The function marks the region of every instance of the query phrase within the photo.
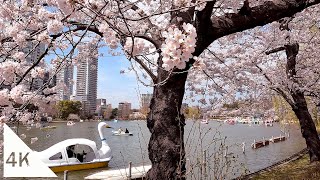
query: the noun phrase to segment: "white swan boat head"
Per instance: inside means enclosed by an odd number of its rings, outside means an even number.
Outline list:
[[[103,167],[107,167],[109,162],[111,158],[111,150],[107,143],[102,131],[105,128],[111,128],[104,122],[100,122],[98,125],[98,130],[101,140],[102,144],[100,149],[98,149],[95,142],[88,139],[80,138],[68,139],[60,142],[52,146],[47,149],[37,153],[41,160],[51,168],[55,172],[63,172],[65,169],[70,171],[75,170],[89,169]]]
[[[73,121],[68,121],[67,124],[67,126],[71,126],[75,125],[75,122]]]

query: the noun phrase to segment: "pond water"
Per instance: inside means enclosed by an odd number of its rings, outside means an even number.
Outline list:
[[[206,166],[208,175],[208,179],[213,179],[220,173],[229,174],[225,177],[227,179],[238,176],[246,171],[253,172],[266,167],[290,156],[306,147],[305,142],[301,135],[300,129],[298,125],[287,125],[286,130],[290,136],[286,141],[272,144],[268,146],[257,149],[252,149],[251,144],[254,140],[258,141],[260,140],[283,135],[283,130],[277,122],[271,127],[267,127],[263,125],[255,125],[241,124],[231,125],[216,121],[211,121],[207,124],[201,124],[200,121],[193,121],[189,120],[186,124],[184,137],[185,141],[187,164],[187,168],[193,171],[188,173],[188,179],[199,179],[201,174],[201,162],[203,162],[204,152],[206,153]],[[82,179],[90,174],[106,169],[120,169],[128,166],[130,160],[134,166],[147,165],[151,163],[148,158],[147,145],[150,137],[150,133],[146,125],[146,121],[108,121],[107,123],[115,129],[121,128],[123,129],[127,128],[134,136],[112,136],[112,129],[105,129],[103,133],[107,137],[107,141],[112,150],[113,157],[109,163],[109,167],[91,170],[69,172],[69,180],[74,180]],[[27,137],[23,140],[32,150],[41,151],[51,146],[56,143],[69,138],[86,138],[95,141],[99,149],[101,145],[97,129],[98,122],[78,122],[73,126],[67,126],[66,123],[52,123],[49,125],[56,125],[57,129],[43,130],[35,128],[29,130],[21,125],[18,129],[18,134],[25,134]],[[32,144],[30,140],[33,137],[38,137],[38,141]],[[58,173],[59,179],[63,177],[63,173]],[[243,153],[243,143],[245,143],[245,153]],[[49,178],[31,178],[34,179],[51,179]],[[3,166],[0,166],[0,171],[1,175]],[[22,179],[20,178],[5,178],[8,179]],[[2,163],[2,155],[0,159]]]

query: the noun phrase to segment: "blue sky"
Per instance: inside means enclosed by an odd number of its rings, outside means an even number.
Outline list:
[[[107,100],[107,104],[112,104],[113,109],[114,108],[118,107],[119,102],[123,102],[124,101],[132,103],[132,108],[139,108],[139,94],[147,93],[152,93],[153,89],[150,87],[146,87],[140,83],[138,83],[136,77],[133,72],[130,73],[120,74],[120,70],[127,70],[127,68],[131,66],[129,62],[125,56],[113,56],[109,54],[107,48],[99,48],[99,54],[103,53],[106,56],[102,57],[99,56],[98,63],[98,77],[97,98],[103,98]],[[50,63],[50,60],[55,58],[55,55],[50,54],[45,58],[47,63]],[[76,81],[76,74],[73,75]]]
[[[132,108],[139,108],[139,103],[138,92],[143,93],[152,93],[152,88],[143,86],[140,82],[138,86],[138,84],[135,75],[131,73],[120,74],[120,70],[126,69],[131,66],[129,62],[125,56],[112,56],[107,55],[104,57],[99,57],[98,64],[98,86],[97,97],[106,99],[108,103],[112,104],[112,108],[118,107],[118,103],[124,101],[130,102],[132,104]],[[99,49],[99,54],[106,50],[104,49]]]

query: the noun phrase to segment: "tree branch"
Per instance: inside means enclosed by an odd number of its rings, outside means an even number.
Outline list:
[[[266,56],[267,55],[281,51],[285,50],[285,48],[283,45],[282,47],[278,47],[271,50],[265,52]]]
[[[226,15],[220,18],[216,16],[213,21],[213,29],[219,30],[218,31],[217,35],[222,36],[241,31],[252,28],[257,26],[261,26],[267,24],[285,17],[289,17],[294,15],[295,13],[300,12],[306,8],[313,5],[320,3],[320,0],[316,0],[310,3],[309,0],[292,0],[286,2],[282,1],[282,4],[269,1],[265,2],[261,5],[254,7],[250,9],[251,11],[250,15],[241,15],[240,13],[236,14],[232,13]],[[227,29],[223,28],[222,24],[227,24],[229,25]],[[225,31],[220,31],[224,29]]]
[[[212,26],[208,27],[210,32],[207,36],[207,44],[211,44],[215,40],[221,37],[234,33],[239,32],[256,27],[257,26],[262,26],[267,24],[281,19],[285,17],[290,17],[299,12],[300,12],[306,8],[320,3],[320,0],[308,1],[310,0],[295,0],[285,1],[283,0],[277,3],[270,1],[265,2],[261,5],[256,6],[250,8],[250,14],[246,15],[242,15],[241,13],[229,13],[222,16],[216,16],[212,17]]]
[[[283,90],[279,88],[271,88],[274,90],[279,94],[289,103],[291,107],[295,107],[295,103],[291,100]]]
[[[199,56],[203,50],[207,48],[213,41],[209,42],[208,43],[207,37],[210,32],[208,27],[212,27],[211,17],[213,12],[214,6],[216,2],[217,1],[209,1],[211,2],[207,2],[205,8],[201,11],[197,12],[196,17],[196,21],[195,19],[194,25],[196,28],[197,33],[197,37],[196,50],[194,54],[195,56]]]
[[[143,69],[147,72],[151,79],[152,79],[153,83],[156,83],[156,80],[157,78],[153,73],[150,68],[147,67],[145,63],[141,62],[143,61],[141,60],[136,56],[133,57],[136,62],[140,65],[141,65]]]

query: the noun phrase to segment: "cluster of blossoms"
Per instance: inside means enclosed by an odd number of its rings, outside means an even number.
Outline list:
[[[0,64],[0,70],[1,68],[0,75],[0,82],[4,81],[6,84],[11,83],[14,81],[16,71],[20,69],[21,69],[21,65],[17,62],[9,61],[5,61]]]
[[[193,53],[195,49],[196,39],[197,36],[195,27],[193,25],[184,23],[182,27],[183,31],[174,26],[174,28],[170,27],[167,31],[163,33],[163,36],[166,37],[165,42],[161,47],[163,59],[163,63],[162,67],[166,69],[168,71],[176,67],[179,69],[184,69],[186,66],[186,62],[190,61],[188,60],[193,57],[192,53]]]
[[[13,53],[13,57],[15,60],[19,60],[21,62],[25,60],[25,53],[20,51],[18,53],[17,51],[14,55]]]
[[[10,92],[10,97],[17,103],[23,104],[24,103],[23,99],[24,99],[23,97],[27,88],[23,85],[18,85],[14,87],[13,87]]]
[[[28,123],[26,122],[29,121],[29,119],[31,119],[33,115],[31,114],[33,113],[28,113],[30,112],[26,113],[22,113],[19,121],[20,121],[24,124]]]
[[[73,9],[70,3],[71,2],[73,1],[65,0],[56,0],[56,3],[60,10],[66,15],[70,14],[71,13]]]
[[[56,20],[50,20],[48,23],[47,27],[47,31],[52,34],[56,34],[61,32],[63,29],[63,23],[61,21],[54,19]]]
[[[106,5],[106,1],[102,0],[85,0],[85,4],[90,7],[90,6],[96,8],[100,10],[102,8]]]
[[[40,78],[44,77],[45,73],[45,69],[41,67],[35,67],[35,68],[31,70],[31,77],[33,78],[42,77]]]
[[[104,39],[106,43],[111,49],[115,49],[117,48],[119,43],[120,43],[119,39],[116,37],[116,33],[111,29],[107,23],[103,23],[102,25],[101,23],[98,29],[99,31],[103,33]]]
[[[197,11],[198,9],[199,11],[203,10],[205,6],[207,1],[205,0],[197,0],[194,2],[193,2],[190,0],[174,0],[174,2],[173,2],[176,7],[179,8],[186,7],[185,11],[186,9],[187,11],[187,8],[191,6],[195,6]]]
[[[9,93],[8,89],[2,89],[4,90],[0,90],[0,106],[5,106],[9,104],[10,104],[9,97]]]
[[[133,45],[132,38],[127,38],[126,42],[124,46],[125,51],[129,52],[128,53],[133,55],[134,56],[138,55],[144,52],[148,52],[149,48],[149,46],[146,46],[145,42],[143,40],[135,38],[134,40],[134,44]]]
[[[25,31],[23,31],[23,27],[22,25],[17,23],[13,23],[12,25],[8,25],[5,30],[6,34],[11,37],[12,37],[15,42],[16,43],[21,46],[25,41],[25,40],[28,35],[29,34]],[[3,24],[2,26],[4,26]]]

